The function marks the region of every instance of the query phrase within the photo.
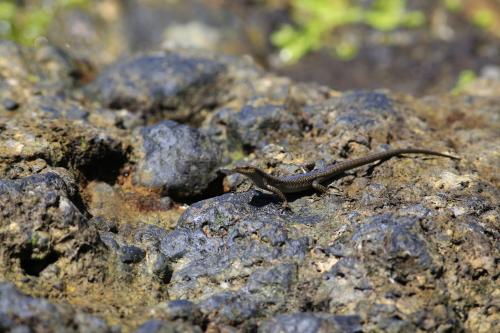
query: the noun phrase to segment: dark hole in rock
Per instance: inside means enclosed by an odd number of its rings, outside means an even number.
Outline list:
[[[30,256],[32,256],[32,249],[30,249],[22,252],[20,256],[20,261],[21,267],[25,274],[32,276],[37,276],[47,267],[51,264],[56,262],[60,256],[56,251],[52,251],[46,256],[42,259],[34,259]]]
[[[169,196],[175,201],[181,203],[188,204],[190,205],[199,201],[215,197],[224,194],[223,183],[224,175],[219,173],[215,179],[211,181],[207,187],[207,189],[198,195],[193,196],[189,197],[183,197],[168,193]]]
[[[87,180],[91,181],[94,180],[99,180],[107,183],[113,185],[116,181],[120,173],[121,169],[126,162],[127,161],[126,154],[118,151],[109,151],[100,158],[94,159],[87,164],[83,165],[79,169]]]
[[[300,308],[300,311],[303,312],[309,312],[314,311],[316,310],[315,305],[311,300],[306,300]]]
[[[242,149],[245,155],[249,155],[255,151],[255,147],[249,144],[243,144],[242,147]]]

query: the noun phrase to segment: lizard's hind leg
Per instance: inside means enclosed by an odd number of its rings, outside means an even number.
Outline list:
[[[323,194],[328,192],[328,191],[327,187],[326,187],[320,183],[321,181],[321,179],[317,179],[313,181],[311,186],[314,187],[312,188]]]

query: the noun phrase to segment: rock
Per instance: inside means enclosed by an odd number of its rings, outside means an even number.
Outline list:
[[[258,330],[259,333],[311,333],[344,332],[349,333],[362,332],[361,318],[354,316],[335,316],[324,313],[295,313],[291,314],[287,314],[279,315],[265,322]]]
[[[216,88],[219,75],[224,72],[225,66],[220,63],[199,57],[184,56],[173,53],[152,53],[131,58],[111,67],[97,78],[93,89],[100,98],[105,106],[115,109],[125,108],[143,113],[145,117],[152,119],[163,117],[167,117],[171,119],[188,119],[204,107],[214,104],[217,93]]]
[[[18,103],[26,101],[26,96],[45,94],[56,95],[63,92],[66,92],[73,88],[79,72],[78,63],[63,49],[47,44],[41,45],[35,49],[24,48],[9,41],[2,41],[0,44],[0,70],[6,86],[0,89],[0,96],[5,92],[1,91],[6,88],[12,95],[12,97],[19,97]]]
[[[0,180],[0,239],[4,247],[2,254],[2,272],[19,271],[28,276],[38,276],[46,269],[54,266],[65,265],[66,258],[74,258],[81,251],[86,252],[88,248],[98,252],[100,243],[96,230],[89,226],[80,198],[70,190],[71,186],[55,173],[47,173],[14,180]],[[77,259],[72,265],[77,265]],[[82,272],[75,272],[77,276]]]
[[[385,330],[414,330],[418,328],[433,331],[449,326],[460,329],[459,320],[451,310],[435,308],[434,304],[443,304],[445,295],[438,292],[431,293],[424,298],[415,302],[420,305],[415,312],[403,313],[396,304],[412,288],[435,290],[442,290],[443,259],[436,248],[427,246],[434,238],[422,229],[418,218],[398,218],[388,215],[379,215],[360,223],[349,242],[345,242],[341,257],[324,276],[323,282],[317,291],[316,301],[328,305],[328,312],[333,312],[337,309],[356,304],[357,312],[360,316],[371,318],[370,323],[364,327]],[[373,306],[366,306],[362,299],[367,301],[384,290],[384,299],[389,300],[387,305]],[[380,282],[389,278],[394,284],[381,286]]]
[[[203,332],[201,328],[197,326],[193,326],[182,322],[169,322],[157,320],[149,320],[141,325],[134,333],[201,333]]]
[[[270,105],[255,106],[251,104],[245,106],[237,113],[230,116],[228,122],[228,139],[233,141],[247,149],[251,149],[257,147],[262,148],[271,140],[285,133],[289,135],[299,135],[300,129],[297,119],[282,105]]]
[[[101,98],[106,106],[130,109],[102,108],[91,91],[82,92],[74,58],[56,48],[42,47],[35,50],[1,42],[0,47],[0,217],[0,278],[12,282],[30,297],[0,290],[0,331],[86,331],[115,330],[147,332],[249,332],[338,331],[411,332],[494,331],[499,319],[496,311],[499,249],[498,133],[498,83],[490,82],[487,89],[469,87],[466,95],[417,98],[378,91],[338,92],[312,84],[299,84],[262,72],[250,61],[190,51],[153,53],[135,56],[109,68],[91,87],[103,86]],[[350,170],[332,181],[326,194],[309,191],[287,195],[291,210],[283,210],[277,196],[248,188],[237,174],[224,183],[216,169],[246,163],[254,164],[275,175],[298,173],[395,147],[420,147],[460,155],[461,161],[409,154]],[[76,306],[103,316],[114,328],[97,318],[90,319]],[[113,5],[103,4],[98,11],[113,13]],[[191,126],[166,120],[177,116]],[[30,317],[23,317],[28,311],[39,311]]]
[[[356,92],[345,93],[338,97],[334,97],[318,105],[311,106],[306,109],[307,112],[311,112],[311,121],[315,129],[321,129],[325,128],[329,131],[335,130],[336,127],[358,128],[363,127],[367,128],[378,125],[383,124],[388,117],[392,121],[397,115],[394,109],[394,104],[389,97],[382,93],[366,91],[354,91]],[[334,128],[327,129],[330,123]]]
[[[40,112],[46,115],[51,118],[65,118],[73,120],[87,120],[89,115],[89,111],[83,108],[84,107],[80,104],[67,98],[59,96],[39,96],[41,97],[31,99],[33,100],[27,106],[34,112]]]
[[[172,276],[169,286],[169,291],[172,296],[185,297],[189,295],[195,290],[200,290],[205,298],[200,305],[200,310],[210,319],[217,313],[226,313],[213,318],[218,324],[232,325],[243,322],[250,318],[261,315],[260,309],[267,304],[273,304],[273,309],[277,310],[285,306],[287,295],[291,293],[296,279],[296,262],[301,262],[309,247],[309,240],[299,235],[292,226],[287,226],[287,220],[275,213],[280,211],[272,207],[260,208],[248,204],[255,192],[240,194],[229,194],[200,202],[190,207],[182,216],[176,229],[161,238],[160,250],[171,262]],[[226,290],[232,286],[230,282],[221,281],[213,285],[204,283],[207,279],[216,281],[222,276],[231,276],[231,280],[238,281],[249,275],[246,283],[235,292],[227,294]],[[270,264],[278,259],[282,264]],[[234,307],[241,308],[234,313]]]
[[[99,216],[94,216],[89,220],[89,224],[91,224],[94,226],[100,231],[115,233],[119,232],[118,231],[118,228],[117,221],[109,220],[103,217]]]
[[[126,263],[137,263],[141,261],[145,256],[145,252],[141,249],[135,246],[121,246],[120,249],[120,258],[121,262]]]
[[[162,188],[170,195],[178,197],[188,197],[202,194],[216,178],[216,168],[221,164],[222,153],[220,148],[208,137],[196,129],[170,121],[165,121],[144,128],[139,132],[143,142],[139,149],[144,157],[139,162],[134,179],[138,184],[154,188]]]
[[[0,42],[0,68],[2,73],[7,77],[14,77],[18,79],[27,75],[28,75],[29,68],[26,65],[24,58],[23,52],[23,48],[15,43],[11,41],[4,40]]]
[[[107,325],[105,321],[99,318],[77,311],[66,305],[53,304],[46,300],[23,295],[11,283],[0,283],[0,330],[7,332],[79,332],[106,333],[119,332]]]
[[[259,315],[258,303],[252,300],[246,299],[245,295],[232,292],[223,292],[210,297],[199,304],[200,310],[210,321],[213,321],[231,325],[236,325],[241,324],[250,319],[255,318]]]
[[[126,147],[115,136],[93,126],[63,119],[57,119],[35,122],[22,118],[20,119],[13,119],[3,122],[0,118],[0,125],[4,127],[0,135],[0,149],[2,153],[1,160],[5,162],[0,165],[0,177],[16,178],[25,176],[33,173],[32,168],[33,160],[42,160],[51,167],[58,167],[63,166],[71,171],[75,177],[84,177],[88,179],[103,179],[112,182],[117,176],[119,169],[126,161]]]
[[[197,324],[201,324],[202,320],[201,313],[197,305],[187,300],[173,300],[175,301],[170,301],[159,304],[153,308],[152,313],[154,316],[163,318],[169,320],[185,320]]]
[[[100,232],[100,239],[106,247],[114,252],[118,252],[120,248],[120,246],[116,240],[115,241],[115,237],[112,233],[106,232]]]
[[[81,69],[79,66],[79,62],[74,58],[64,49],[46,43],[35,49],[33,54],[34,62],[37,65],[38,73],[40,80],[37,85],[37,87],[47,91],[62,91],[73,86],[77,81],[81,74]]]
[[[2,103],[3,106],[6,110],[10,111],[14,111],[18,109],[19,105],[19,103],[14,100],[9,98],[5,98]]]
[[[367,223],[354,234],[352,239],[353,243],[353,249],[362,249],[359,255],[365,261],[365,266],[372,268],[384,269],[388,272],[395,272],[390,277],[401,283],[405,284],[414,279],[425,272],[431,275],[426,277],[429,282],[433,279],[433,276],[442,274],[442,263],[436,258],[431,257],[428,251],[424,240],[419,234],[421,233],[416,218],[410,219],[401,218],[397,219],[390,216],[383,215],[374,217],[372,222]]]
[[[284,296],[288,292],[295,281],[297,276],[297,267],[293,264],[283,264],[262,270],[258,270],[252,273],[248,279],[245,289],[248,293],[258,293],[266,295],[269,301],[275,304],[279,303],[279,301],[271,298],[280,294]]]

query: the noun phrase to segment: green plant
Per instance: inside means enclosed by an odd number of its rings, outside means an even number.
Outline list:
[[[83,7],[89,4],[91,0],[55,0],[44,5],[35,5],[30,2],[23,6],[17,4],[17,0],[2,0],[0,3],[0,38],[5,39],[9,39],[24,45],[32,45],[37,38],[45,34],[57,11],[68,8],[79,7]]]
[[[295,26],[286,25],[271,35],[272,42],[281,49],[281,58],[286,62],[294,62],[310,51],[324,47],[333,31],[340,27],[353,24],[364,24],[381,31],[390,31],[402,27],[417,27],[425,23],[425,16],[419,11],[407,11],[406,6],[406,0],[374,0],[371,6],[367,8],[355,4],[350,0],[291,0],[292,14]],[[358,46],[355,41],[339,38],[333,38],[333,49],[340,58],[347,59],[352,57],[356,54]]]
[[[490,10],[482,8],[480,8],[473,13],[472,20],[474,24],[484,29],[488,29],[492,27],[495,22],[495,17],[494,13]]]
[[[462,9],[463,3],[462,5],[462,0],[443,0],[446,8],[451,11],[456,12]]]
[[[457,81],[454,88],[452,90],[452,94],[456,95],[462,92],[467,85],[476,80],[477,76],[475,72],[472,70],[464,70],[459,73],[459,75]]]
[[[452,12],[458,13],[465,14],[464,16],[473,24],[483,29],[493,31],[491,32],[496,32],[498,25],[496,25],[499,16],[497,11],[495,11],[493,7],[488,6],[488,2],[485,2],[473,5],[473,0],[441,0],[444,2],[445,8]]]

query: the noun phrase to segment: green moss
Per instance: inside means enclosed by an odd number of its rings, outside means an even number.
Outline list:
[[[244,158],[245,156],[245,155],[242,149],[237,149],[239,150],[230,151],[229,156],[232,162],[237,161],[238,161]]]
[[[17,0],[4,0],[0,2],[0,39],[9,39],[24,45],[33,45],[36,39],[46,34],[47,30],[58,11],[69,8],[80,7],[82,8],[90,4],[90,0],[57,0],[50,2],[43,6],[39,5],[19,5]]]
[[[81,138],[80,140],[80,144],[79,144],[81,151],[87,151],[90,147],[89,143],[88,142],[85,138]]]
[[[227,218],[228,217],[226,217],[218,211],[216,211],[214,220],[213,227],[219,227],[224,225]]]
[[[329,44],[334,45],[332,48],[341,59],[349,59],[355,56],[359,47],[354,41],[348,41],[332,34],[339,27],[355,24],[364,24],[381,31],[391,31],[401,27],[410,28],[421,26],[425,21],[425,17],[421,11],[407,11],[406,6],[406,0],[375,0],[369,8],[356,5],[350,0],[291,0],[292,13],[295,25],[286,25],[271,35],[271,41],[281,49],[280,56],[284,62],[295,62],[308,52],[322,48]]]
[[[338,43],[335,47],[335,52],[337,56],[338,57],[343,60],[349,60],[353,58],[357,55],[358,51],[358,46],[356,43],[343,40]]]

